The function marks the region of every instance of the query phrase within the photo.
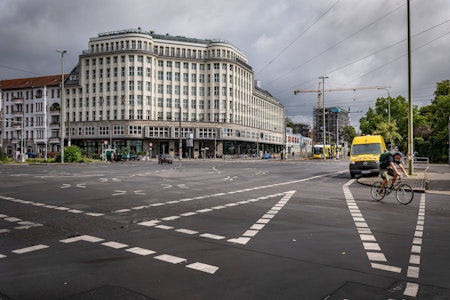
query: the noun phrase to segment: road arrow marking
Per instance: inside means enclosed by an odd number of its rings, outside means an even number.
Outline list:
[[[115,193],[111,195],[113,195],[114,196],[126,194],[126,191],[118,190],[114,190]]]
[[[67,188],[71,187],[71,184],[64,184],[59,188],[64,189],[62,188]]]
[[[82,184],[77,184],[76,187],[82,188],[86,188],[86,183],[80,183]]]

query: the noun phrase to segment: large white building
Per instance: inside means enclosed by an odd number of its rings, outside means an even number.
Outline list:
[[[183,156],[200,157],[216,154],[254,154],[264,152],[280,152],[284,145],[284,108],[279,101],[255,83],[253,71],[245,55],[231,43],[221,40],[198,39],[179,36],[161,35],[139,29],[132,29],[103,33],[89,40],[88,47],[79,57],[79,63],[69,75],[65,83],[65,120],[69,129],[65,135],[71,144],[79,146],[88,152],[100,152],[102,147],[112,147],[124,152],[149,153],[154,156],[163,152],[177,156],[181,147]]]
[[[53,76],[48,76],[7,80],[0,81],[1,101],[0,107],[1,115],[1,120],[0,143],[7,155],[16,159],[20,159],[26,153],[32,153],[40,155],[43,157],[49,152],[56,152],[60,150],[60,91],[61,75],[55,75]]]

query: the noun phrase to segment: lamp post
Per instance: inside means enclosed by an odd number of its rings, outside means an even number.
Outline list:
[[[61,163],[64,163],[64,149],[65,127],[65,105],[64,84],[64,55],[68,53],[66,50],[56,50],[56,52],[61,53],[61,107],[60,116],[61,114],[60,123],[61,139],[60,143],[61,153]],[[68,142],[68,146],[70,146],[70,129],[69,127]]]
[[[182,111],[181,104],[180,102],[179,111],[179,148],[178,153],[180,162],[182,159],[182,119],[181,121],[182,115]]]
[[[326,130],[325,113],[325,108],[324,85],[325,79],[329,77],[325,76],[322,76],[318,78],[321,79],[322,79],[322,95],[323,113],[323,159],[326,160]]]

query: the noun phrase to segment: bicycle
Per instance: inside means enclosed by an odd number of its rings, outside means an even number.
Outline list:
[[[402,176],[399,176],[394,186],[390,187],[386,186],[383,193],[380,194],[382,182],[376,182],[372,185],[371,190],[371,194],[374,200],[381,201],[385,197],[391,193],[392,191],[396,191],[396,198],[398,202],[404,205],[408,204],[413,200],[414,196],[414,192],[411,186],[405,183],[402,183]]]

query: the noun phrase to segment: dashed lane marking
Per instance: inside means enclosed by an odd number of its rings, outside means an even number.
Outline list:
[[[347,171],[340,171],[342,172],[329,173],[321,175],[314,176],[307,178],[296,180],[278,183],[250,188],[238,190],[207,195],[181,199],[174,201],[163,202],[151,204],[143,206],[138,206],[139,209],[143,209],[150,208],[157,206],[161,206],[173,204],[183,202],[205,199],[213,197],[218,197],[227,195],[231,195],[239,193],[243,193],[258,190],[282,186],[287,185],[295,184],[331,175],[334,175],[345,172]],[[133,211],[134,207],[130,208],[119,209],[111,212],[113,213],[125,213]],[[173,187],[172,185],[162,184],[163,188],[169,188]],[[183,185],[177,185],[181,188],[188,188]],[[229,206],[236,205],[240,205],[234,203]],[[114,191],[117,192],[123,192],[121,191]]]
[[[420,200],[419,209],[415,232],[411,249],[409,264],[407,272],[407,277],[413,279],[417,280],[419,278],[421,257],[422,244],[423,230],[424,230],[425,214],[426,195],[427,194],[423,193]],[[419,287],[418,283],[408,282],[407,283],[404,293],[405,296],[416,297],[418,293]]]
[[[29,221],[26,221],[19,218],[9,216],[2,214],[0,214],[0,219],[13,223],[15,223],[20,226],[15,226],[14,229],[20,230],[29,229],[31,228],[43,226],[42,224]],[[10,229],[0,229],[0,233],[3,233],[10,232]]]
[[[5,196],[1,196],[0,194],[0,199],[17,203],[32,205],[56,210],[61,211],[65,211],[70,212],[76,214],[84,214],[90,216],[97,217],[105,215],[103,213],[91,212],[86,212],[81,210],[73,209],[67,207],[51,205],[47,205],[43,203],[36,202],[23,200],[11,197]]]
[[[139,255],[144,256],[152,255],[157,253],[156,251],[139,247],[130,247],[129,245],[118,242],[112,241],[104,242],[100,245],[119,250],[122,249],[127,252]],[[219,267],[199,262],[195,262],[184,266],[190,269],[199,271],[210,274],[214,274],[219,268]],[[86,235],[81,235],[83,236],[79,236],[66,239],[59,241],[62,243],[68,244],[80,241],[84,241],[94,243],[104,241],[104,239],[98,237]],[[152,258],[165,262],[173,264],[177,264],[186,263],[188,259],[168,254],[160,254]],[[39,246],[45,246],[44,244]]]
[[[373,268],[396,273],[401,273],[401,268],[396,267],[374,262],[375,261],[379,261],[386,262],[386,259],[381,251],[381,249],[365,221],[348,187],[356,180],[353,179],[346,183],[343,187],[348,206],[356,225],[368,257],[371,262],[371,267]],[[422,241],[425,217],[425,203],[426,195],[424,192],[421,196],[419,207],[418,216],[411,249],[408,268],[406,272],[407,277],[413,280],[417,280],[419,278],[421,258]],[[419,284],[412,282],[407,282],[403,295],[416,298],[419,290]]]
[[[202,209],[195,212],[189,212],[174,216],[165,217],[160,220],[157,219],[138,223],[138,225],[156,228],[166,230],[172,230],[189,235],[197,235],[201,237],[216,240],[225,240],[232,243],[245,245],[261,230],[266,226],[287,203],[296,191],[289,191],[287,192],[274,194],[238,202],[225,205]],[[201,233],[197,231],[184,228],[175,228],[171,226],[160,224],[163,221],[169,221],[176,220],[182,217],[187,217],[199,214],[200,213],[205,213],[230,207],[247,204],[276,197],[283,196],[279,202],[278,202],[254,224],[244,232],[242,236],[236,238],[228,239],[224,236],[208,233]]]
[[[401,268],[393,266],[387,265],[387,259],[383,253],[375,237],[372,233],[363,216],[355,200],[354,199],[349,187],[356,179],[353,179],[344,184],[343,189],[347,204],[350,212],[358,231],[360,238],[362,242],[368,258],[371,263],[371,267],[377,269],[398,273],[401,273]],[[385,264],[381,264],[380,262],[384,262]]]
[[[11,252],[18,254],[22,254],[39,250],[44,249],[49,247],[50,246],[39,244],[41,245],[37,245],[24,248],[20,249],[14,250]]]

